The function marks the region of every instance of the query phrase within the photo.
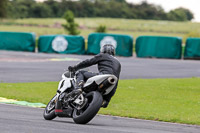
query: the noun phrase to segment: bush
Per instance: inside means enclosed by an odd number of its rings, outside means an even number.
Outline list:
[[[96,28],[96,32],[102,33],[106,33],[107,29],[105,25],[101,25]]]

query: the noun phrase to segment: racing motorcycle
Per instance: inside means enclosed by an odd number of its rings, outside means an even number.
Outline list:
[[[50,101],[47,105],[44,111],[43,115],[45,120],[51,120],[57,117],[63,117],[72,118],[75,123],[80,124],[85,124],[92,120],[98,112],[102,105],[103,101],[103,96],[109,94],[115,86],[117,83],[118,79],[116,76],[108,74],[102,75],[98,75],[90,78],[86,81],[84,85],[81,93],[75,96],[74,97],[73,91],[75,88],[75,84],[76,80],[74,72],[67,71],[62,74],[62,79],[59,83],[57,91],[57,93]]]

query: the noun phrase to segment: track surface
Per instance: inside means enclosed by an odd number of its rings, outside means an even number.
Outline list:
[[[93,57],[91,56],[70,55],[48,54],[44,54],[40,53],[38,54],[34,53],[18,52],[14,52],[0,51],[0,82],[33,82],[54,81],[58,81],[61,79],[61,75],[64,71],[64,69],[67,69],[69,65],[76,65],[79,61]],[[120,77],[122,79],[145,78],[175,78],[196,77],[200,77],[200,61],[184,60],[180,60],[158,59],[140,59],[133,57],[126,58],[122,57],[118,57],[118,58],[122,65],[122,69]],[[90,71],[97,72],[96,66],[90,67]],[[54,61],[59,60],[61,61]]]
[[[184,125],[168,123],[142,120],[124,118],[105,116],[96,116],[89,124],[85,125],[78,125],[74,123],[72,119],[62,118],[57,118],[51,121],[47,121],[42,118],[43,109],[33,108],[11,105],[0,104],[0,132],[3,133],[53,133],[57,132],[58,133],[199,133],[200,129],[198,126]]]
[[[195,126],[180,124],[176,124],[160,122],[141,120],[124,118],[105,116],[96,116],[89,124],[85,125],[78,125],[73,123],[72,119],[58,118],[52,121],[45,121],[42,116],[43,113],[43,109],[25,107],[21,106],[0,104],[0,133],[45,133],[43,132],[53,133],[57,132],[62,133],[109,133],[199,133],[200,129],[200,126]],[[76,64],[81,60],[93,57],[91,56],[65,55],[51,54],[41,54],[18,52],[14,52],[0,51],[0,82],[32,82],[55,81],[59,81],[64,70],[70,65]],[[118,57],[122,65],[121,79],[146,78],[173,78],[196,77],[200,77],[200,61],[171,60],[157,59],[140,59],[133,57],[128,58]],[[97,71],[96,67],[94,66],[89,69],[92,71]],[[54,61],[59,60],[61,61]]]

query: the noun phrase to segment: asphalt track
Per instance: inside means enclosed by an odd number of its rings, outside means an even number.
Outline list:
[[[0,133],[45,133],[43,132],[54,133],[56,132],[61,133],[103,133],[101,132],[110,133],[200,133],[200,126],[196,126],[181,124],[177,124],[134,119],[114,117],[108,116],[96,116],[89,124],[85,125],[78,125],[73,123],[72,119],[61,118],[57,118],[52,121],[45,121],[42,116],[44,110],[39,108],[34,108],[12,105],[0,104]],[[84,59],[91,58],[92,56],[69,55],[47,54],[40,54],[21,52],[14,52],[0,51],[0,82],[32,82],[55,81],[60,81],[62,72],[70,65],[73,65]],[[119,61],[121,62],[122,66],[121,79],[146,78],[175,78],[196,77],[200,77],[200,61],[178,60],[156,59],[140,59],[133,57],[127,58],[119,57]],[[90,68],[91,71],[97,71],[95,66]]]
[[[92,58],[92,56],[74,55],[47,54],[40,53],[16,52],[0,51],[0,82],[35,82],[54,81],[58,81],[61,79],[61,75],[64,71],[64,69],[67,69],[69,65],[75,65],[80,61],[88,58]],[[119,61],[121,62],[122,68],[120,79],[124,79],[147,78],[177,78],[196,77],[200,77],[200,61],[194,60],[180,60],[158,59],[141,59],[134,57],[124,58],[126,57],[118,57]],[[91,72],[92,71],[97,72],[96,65],[89,68]]]
[[[181,124],[177,124],[161,122],[142,120],[135,119],[123,118],[108,116],[101,116],[97,115],[90,123],[86,125],[82,125],[74,124],[73,120],[68,118],[57,118],[51,121],[47,121],[42,118],[43,109],[37,108],[32,108],[20,106],[12,105],[0,104],[0,132],[3,133],[60,133],[199,133],[200,127],[198,126],[187,125]]]

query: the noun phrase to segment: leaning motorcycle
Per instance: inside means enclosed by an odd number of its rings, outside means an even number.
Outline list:
[[[80,124],[85,124],[92,120],[98,112],[103,102],[103,96],[109,94],[115,86],[117,83],[118,79],[116,76],[108,74],[102,75],[98,75],[90,78],[86,81],[80,94],[76,96],[73,96],[73,91],[75,87],[76,78],[75,77],[74,73],[69,71],[67,71],[62,74],[62,80],[59,82],[58,89],[56,94],[50,101],[47,105],[44,111],[43,117],[47,120],[51,120],[57,117],[63,117],[72,118],[75,123]]]

